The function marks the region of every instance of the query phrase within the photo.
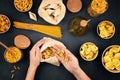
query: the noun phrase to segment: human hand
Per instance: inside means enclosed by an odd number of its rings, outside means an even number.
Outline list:
[[[26,79],[24,80],[34,80],[35,73],[37,69],[38,65],[39,66],[41,58],[41,55],[39,51],[40,51],[39,48],[43,43],[44,45],[45,40],[43,39],[39,41],[33,46],[33,47],[30,52],[30,63],[26,77]]]
[[[41,58],[40,50],[39,47],[44,43],[44,39],[43,39],[39,41],[33,46],[33,47],[30,52],[30,66],[38,68],[37,67],[39,66]]]
[[[56,53],[56,56],[61,62],[66,69],[73,74],[75,74],[78,69],[80,69],[78,61],[76,57],[67,49],[61,46],[56,45],[52,47],[56,50],[53,51]],[[59,55],[57,55],[57,51],[59,50],[63,50],[66,57],[67,59],[68,57],[68,61],[65,61],[61,59]]]

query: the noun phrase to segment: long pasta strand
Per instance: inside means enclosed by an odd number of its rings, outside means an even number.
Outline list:
[[[14,23],[13,21],[14,27],[21,29],[31,30],[36,31],[41,33],[46,34],[53,37],[60,38],[62,37],[61,28],[58,26],[53,26],[43,25],[35,24],[31,24],[27,23],[19,22],[14,21]]]

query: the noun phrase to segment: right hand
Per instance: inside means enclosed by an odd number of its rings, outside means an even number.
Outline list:
[[[56,46],[58,45],[53,46],[54,50],[55,48],[54,52],[57,54],[56,51],[57,53],[57,50],[64,50],[65,54],[65,55],[69,60],[70,61],[66,62],[60,59],[61,58],[57,55],[55,56],[61,61],[61,62],[66,69],[73,74],[78,70],[80,69],[80,68],[77,58],[67,49],[61,46]]]

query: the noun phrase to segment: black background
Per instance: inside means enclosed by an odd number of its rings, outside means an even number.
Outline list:
[[[81,67],[89,77],[91,77],[92,80],[120,80],[120,74],[114,74],[107,71],[105,69],[102,65],[101,60],[102,53],[106,47],[115,44],[119,45],[120,43],[120,8],[120,1],[118,0],[108,0],[109,6],[107,12],[100,16],[96,18],[93,18],[89,16],[87,12],[87,8],[91,1],[92,0],[82,0],[83,4],[83,7],[81,11],[77,13],[72,13],[67,10],[66,13],[65,18],[57,25],[61,26],[63,35],[62,39],[56,39],[64,43],[66,46],[78,59]],[[29,65],[29,52],[33,45],[39,40],[48,35],[46,35],[36,32],[32,31],[22,30],[14,28],[12,24],[11,26],[10,30],[6,33],[2,34],[0,34],[0,41],[4,42],[5,44],[9,46],[13,46],[14,44],[14,37],[19,34],[23,34],[27,36],[31,39],[31,46],[25,50],[23,50],[24,56],[22,60],[16,64],[14,65],[20,66],[21,69],[15,72],[15,76],[14,80],[24,80],[27,72],[27,69]],[[29,18],[28,12],[23,13],[16,10],[13,3],[15,1],[13,0],[0,0],[0,14],[2,14],[6,15],[10,18],[11,22],[11,23],[14,21],[19,21],[31,23],[35,23],[42,24],[51,25],[38,16],[37,10],[41,2],[41,0],[33,0],[33,6],[31,10],[29,10],[37,14],[38,20],[37,22],[34,21]],[[59,67],[54,66],[49,64],[43,63],[41,63],[37,70],[35,78],[35,80],[75,80],[74,76],[67,71],[62,65]],[[73,34],[69,33],[68,28],[69,23],[72,18],[76,17],[77,16],[82,16],[88,18],[86,19],[91,19],[91,25],[87,34],[83,36],[80,37],[72,35]],[[113,22],[115,24],[116,28],[116,32],[113,38],[112,38],[108,40],[104,40],[102,39],[98,36],[96,31],[97,25],[101,20],[109,20]],[[99,54],[97,58],[93,61],[89,62],[85,61],[80,57],[79,53],[79,49],[82,44],[89,41],[90,41],[96,44],[99,48]],[[3,80],[11,80],[11,71],[14,64],[10,64],[8,63],[4,60],[4,48],[0,46],[0,79]],[[63,0],[64,4],[66,5],[67,0]]]

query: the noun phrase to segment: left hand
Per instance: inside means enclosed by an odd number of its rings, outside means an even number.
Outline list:
[[[42,40],[38,41],[33,47],[30,52],[30,66],[35,67],[37,68],[39,65],[41,60],[41,56],[39,47],[43,44],[45,44],[43,43],[45,42],[43,38]]]

